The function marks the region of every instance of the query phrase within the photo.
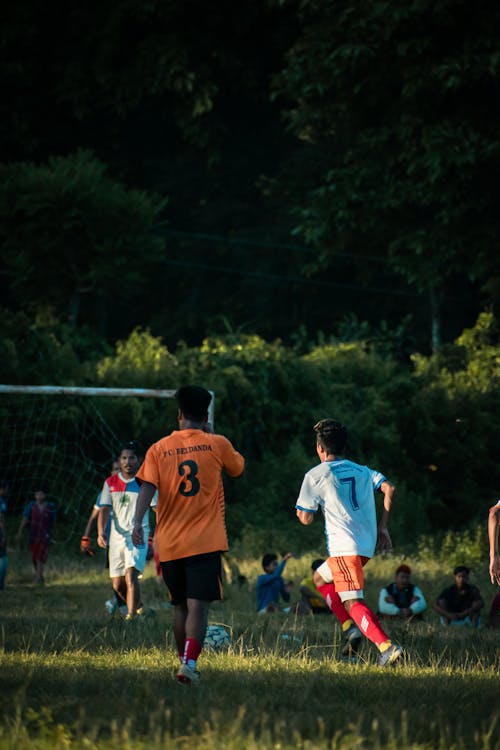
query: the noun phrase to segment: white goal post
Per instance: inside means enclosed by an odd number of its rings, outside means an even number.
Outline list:
[[[8,505],[10,521],[19,523],[20,514],[36,488],[47,487],[49,496],[58,505],[58,522],[63,520],[60,539],[63,535],[68,539],[81,533],[96,496],[111,468],[111,462],[123,440],[116,433],[116,424],[106,416],[107,409],[97,409],[96,402],[102,397],[115,398],[115,403],[121,399],[130,399],[132,404],[136,399],[174,399],[177,389],[107,388],[48,385],[12,385],[0,384],[0,480],[9,483]],[[210,391],[212,398],[209,409],[209,421],[214,424],[214,392]],[[121,414],[121,432],[127,421],[127,414]]]
[[[8,385],[0,384],[0,393],[51,395],[98,396],[109,397],[125,397],[164,398],[174,398],[178,389],[157,389],[123,388],[87,387],[57,386],[50,385],[40,386]],[[209,389],[212,398],[209,408],[209,422],[214,425],[215,401],[215,392]]]

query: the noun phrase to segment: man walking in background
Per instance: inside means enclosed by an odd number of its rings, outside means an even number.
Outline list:
[[[393,642],[382,629],[375,615],[364,602],[364,584],[363,567],[374,554],[377,543],[381,550],[389,550],[393,545],[387,528],[395,487],[379,472],[345,459],[343,455],[347,439],[347,431],[344,425],[334,419],[322,419],[313,427],[316,434],[316,449],[321,463],[305,474],[296,507],[296,514],[303,525],[311,524],[319,507],[323,511],[329,558],[314,572],[314,583],[340,621],[344,620],[343,628],[348,639],[349,631],[354,634],[352,640],[358,641],[360,631],[377,646],[380,653],[379,666],[388,666],[402,657],[402,648]],[[380,490],[384,496],[383,510],[380,522],[377,526],[374,490]],[[349,620],[345,620],[343,611],[347,612]]]
[[[211,399],[209,391],[198,386],[188,385],[177,390],[179,428],[150,447],[136,476],[141,484],[132,538],[138,547],[146,544],[141,521],[154,493],[158,489],[157,520],[155,537],[164,578],[174,605],[174,634],[181,664],[175,677],[180,684],[195,684],[200,680],[196,666],[201,651],[207,624],[210,602],[222,598],[222,578],[221,553],[228,550],[226,529],[222,471],[233,477],[241,476],[244,468],[244,459],[224,436],[214,434],[208,419],[208,410]]]

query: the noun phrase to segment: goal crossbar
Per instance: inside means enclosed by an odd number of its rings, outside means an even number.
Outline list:
[[[119,397],[174,398],[176,393],[176,389],[160,389],[126,388],[83,387],[43,385],[45,386],[10,385],[0,384],[0,393],[50,395],[96,396],[103,397]],[[210,423],[214,423],[214,399],[215,395],[213,391],[209,391],[212,396],[208,414]]]

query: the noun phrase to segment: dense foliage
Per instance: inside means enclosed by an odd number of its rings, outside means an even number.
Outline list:
[[[16,311],[48,305],[76,325],[87,325],[111,342],[127,336],[138,325],[147,326],[173,349],[181,338],[195,345],[205,337],[240,330],[290,342],[301,327],[314,339],[318,330],[335,333],[349,315],[394,329],[405,319],[418,351],[429,351],[431,323],[433,346],[452,340],[487,306],[498,303],[496,179],[500,154],[498,126],[499,42],[491,30],[498,27],[499,9],[493,0],[474,5],[470,0],[375,1],[251,0],[215,3],[118,0],[111,6],[54,2],[48,8],[34,0],[21,0],[4,8],[0,44],[5,95],[0,103],[2,193],[0,227],[3,304]]]
[[[458,529],[484,519],[488,503],[498,494],[500,472],[496,458],[500,435],[500,343],[495,319],[491,313],[481,314],[474,328],[464,331],[454,344],[429,357],[416,355],[411,369],[365,341],[316,343],[303,353],[278,341],[268,342],[255,335],[231,335],[207,338],[198,348],[181,345],[173,352],[147,329],[138,329],[107,352],[94,350],[93,341],[71,340],[71,328],[47,323],[31,325],[26,318],[4,314],[0,339],[5,381],[22,384],[28,371],[32,383],[84,384],[124,387],[174,388],[185,382],[198,382],[215,391],[216,430],[228,435],[247,458],[245,478],[227,482],[229,527],[234,538],[251,534],[251,526],[260,528],[260,537],[287,546],[295,537],[319,545],[323,536],[321,523],[304,530],[296,523],[293,507],[304,472],[317,462],[312,427],[317,419],[330,415],[347,423],[350,434],[348,456],[381,470],[399,487],[392,529],[399,542],[410,543],[423,533]],[[143,448],[176,427],[174,405],[148,399],[104,399],[99,409],[116,434],[127,440],[134,435]],[[32,365],[33,357],[38,356],[38,366]]]

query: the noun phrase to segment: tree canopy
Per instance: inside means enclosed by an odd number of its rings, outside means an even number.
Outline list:
[[[429,322],[433,320],[433,344],[454,339],[486,306],[498,304],[496,173],[499,159],[498,107],[499,55],[497,4],[489,0],[477,7],[468,0],[406,0],[398,2],[264,0],[220,3],[119,0],[113,6],[55,2],[46,7],[33,0],[22,0],[5,8],[0,38],[5,95],[0,103],[1,157],[3,176],[18,193],[3,191],[2,225],[4,298],[14,311],[47,303],[42,291],[50,288],[53,311],[103,333],[109,342],[143,324],[174,345],[181,338],[193,343],[210,334],[240,331],[291,341],[300,336],[335,335],[353,319],[392,331],[404,322],[418,350],[427,350]],[[123,274],[122,305],[108,320],[98,298],[100,278]],[[139,299],[133,296],[138,286],[148,289]]]

